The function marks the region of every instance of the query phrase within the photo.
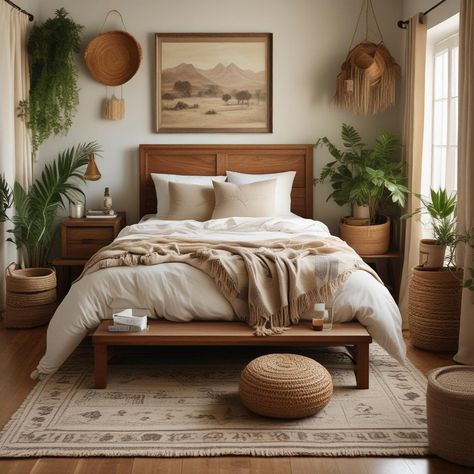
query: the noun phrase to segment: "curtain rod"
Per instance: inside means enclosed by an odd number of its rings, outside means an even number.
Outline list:
[[[20,7],[14,3],[10,0],[5,0],[7,3],[21,12],[28,16],[30,22],[34,20],[34,18],[33,14],[30,13]]]
[[[447,0],[442,0],[440,1],[422,14],[423,18],[425,16],[432,11],[445,2]],[[398,27],[403,29],[407,29],[409,22],[409,20],[401,20],[397,22]]]

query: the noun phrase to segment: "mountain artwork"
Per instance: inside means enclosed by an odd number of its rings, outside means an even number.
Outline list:
[[[272,125],[271,68],[271,34],[156,34],[157,107],[156,119],[158,132],[271,132]]]

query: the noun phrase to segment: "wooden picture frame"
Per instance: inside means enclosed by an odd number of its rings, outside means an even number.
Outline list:
[[[156,77],[155,88],[156,93],[155,108],[155,131],[159,133],[272,133],[272,33],[156,33],[155,38]]]

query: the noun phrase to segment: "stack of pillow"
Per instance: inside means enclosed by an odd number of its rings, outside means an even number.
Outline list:
[[[195,176],[160,174],[152,173],[152,178],[155,186],[157,198],[157,217],[161,219],[176,220],[186,220],[190,219],[200,221],[229,217],[264,217],[287,216],[291,214],[291,191],[296,172],[293,171],[269,174],[247,174],[229,171],[226,176]]]

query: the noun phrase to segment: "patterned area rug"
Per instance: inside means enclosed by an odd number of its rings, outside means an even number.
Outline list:
[[[264,418],[249,412],[241,405],[238,395],[239,374],[247,362],[264,352],[249,348],[201,349],[159,349],[145,353],[128,352],[110,365],[108,388],[104,390],[93,390],[91,347],[79,348],[57,373],[38,383],[31,393],[0,434],[0,457],[60,456],[192,456],[225,455],[290,456],[302,455],[323,456],[365,456],[426,455],[428,451],[425,405],[426,379],[410,364],[403,368],[378,346],[371,344],[370,390],[355,389],[355,377],[351,370],[340,368],[341,363],[347,363],[347,355],[342,351],[305,352],[328,367],[334,382],[334,397],[324,410],[312,417],[300,420],[284,420]]]

